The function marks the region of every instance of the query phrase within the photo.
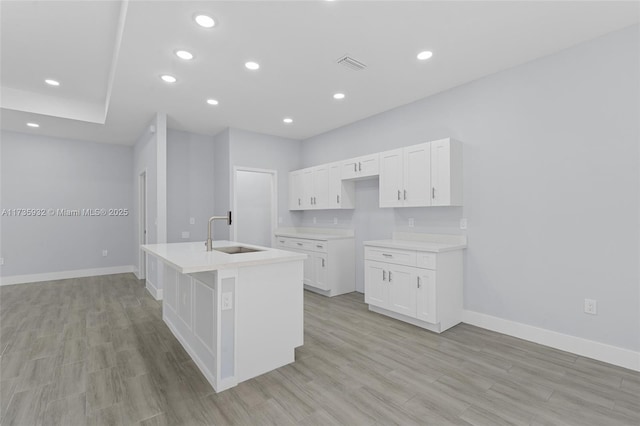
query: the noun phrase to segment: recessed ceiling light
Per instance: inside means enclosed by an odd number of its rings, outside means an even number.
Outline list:
[[[283,121],[285,124],[291,124],[293,121],[293,119],[288,117],[286,118],[284,118]]]
[[[207,104],[212,105],[217,105],[219,104],[218,100],[212,99],[207,99]]]
[[[183,50],[177,50],[175,53],[178,57],[184,60],[190,60],[194,58],[193,54],[187,51]]]
[[[161,78],[164,81],[168,83],[175,83],[177,80],[174,76],[170,75],[162,75]]]
[[[26,123],[28,127],[36,128],[40,127],[40,125],[36,123],[30,122]]]
[[[46,79],[45,82],[47,84],[53,86],[58,86],[61,84],[58,81],[50,79]]]
[[[260,66],[257,62],[250,61],[245,63],[245,67],[250,70],[257,70],[261,67]]]
[[[215,26],[215,22],[213,18],[207,15],[202,14],[198,14],[194,18],[197,24],[205,28],[211,28]]]
[[[333,96],[333,98],[337,100],[341,100],[345,98],[345,94],[343,93],[335,93]]]
[[[417,59],[420,60],[426,60],[432,57],[433,53],[430,51],[422,51],[417,55]]]

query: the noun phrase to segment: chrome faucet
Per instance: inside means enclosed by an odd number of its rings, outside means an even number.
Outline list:
[[[213,250],[212,243],[213,245],[212,232],[212,222],[215,220],[226,220],[229,226],[232,222],[232,216],[231,211],[229,211],[227,216],[212,216],[208,221],[208,237],[206,243],[205,241],[206,251],[211,251]]]

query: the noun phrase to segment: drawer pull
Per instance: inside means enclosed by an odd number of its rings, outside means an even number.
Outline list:
[[[385,253],[381,254],[385,257],[389,258],[393,258],[393,255]]]
[[[303,243],[298,242],[297,245],[299,246],[303,246]]]
[[[392,280],[392,274],[390,270],[388,273],[388,281],[391,282]]]
[[[382,270],[383,280],[384,282],[386,279],[386,271],[384,270]]]
[[[317,248],[323,248],[323,246],[321,245],[316,245]]]
[[[418,289],[421,288],[420,278],[418,275],[417,280],[417,287]]]
[[[286,242],[283,240],[279,240],[280,243],[284,244]]]

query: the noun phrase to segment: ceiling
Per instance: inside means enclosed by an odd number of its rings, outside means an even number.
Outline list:
[[[212,135],[229,126],[296,139],[304,139],[525,62],[545,56],[590,39],[638,23],[640,2],[520,2],[343,1],[131,1],[1,1],[0,99],[2,129],[97,142],[133,144],[158,111],[167,112],[171,128]],[[368,65],[366,69],[356,72],[335,63],[345,53]],[[195,13],[209,13],[218,23],[211,29],[200,28],[192,21]],[[175,49],[189,49],[196,57],[187,63],[174,55]],[[248,71],[243,64],[251,59],[261,64],[260,71]],[[433,51],[433,58],[419,62],[415,55],[423,50]],[[170,86],[159,78],[167,72],[179,80]],[[51,87],[43,82],[49,77],[60,81],[60,87]],[[331,96],[338,91],[346,94],[346,98],[338,102]],[[219,100],[217,107],[205,104],[208,97]],[[41,124],[36,130],[26,126],[27,121]],[[284,124],[283,117],[292,117],[294,123]]]

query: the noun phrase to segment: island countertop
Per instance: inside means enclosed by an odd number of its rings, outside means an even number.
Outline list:
[[[146,252],[160,258],[183,274],[212,271],[225,269],[284,262],[295,260],[304,260],[308,255],[283,250],[234,242],[225,240],[212,242],[214,249],[222,247],[239,246],[254,248],[261,251],[248,253],[230,254],[214,250],[208,253],[204,242],[153,244],[142,245],[141,248]]]

